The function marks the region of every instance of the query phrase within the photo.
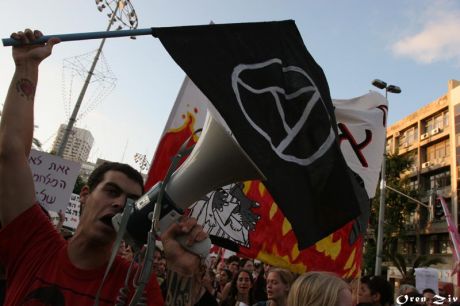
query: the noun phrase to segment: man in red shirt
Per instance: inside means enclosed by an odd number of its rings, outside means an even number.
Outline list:
[[[40,62],[49,56],[54,45],[60,41],[56,38],[50,38],[46,44],[13,47],[13,57],[16,67],[5,102],[0,125],[0,222],[2,228],[0,232],[0,264],[6,267],[8,284],[5,305],[93,305],[111,254],[111,248],[117,234],[110,223],[111,217],[123,209],[127,197],[138,198],[143,194],[143,181],[139,173],[128,165],[108,162],[95,170],[80,194],[83,211],[79,226],[73,238],[67,243],[57,232],[36,203],[33,179],[28,163],[33,133],[33,109]],[[191,294],[193,275],[198,272],[200,258],[184,249],[176,240],[177,236],[186,235],[188,245],[204,240],[207,236],[193,218],[184,218],[178,223],[173,225],[161,236],[168,264],[168,291],[165,305],[192,305]],[[114,263],[100,293],[99,305],[115,305],[118,296],[126,299],[134,292],[120,293],[129,264],[119,256]],[[164,305],[156,277],[152,277],[146,288],[147,305]],[[41,37],[41,32],[27,29],[23,32],[12,33],[11,38],[27,43]]]

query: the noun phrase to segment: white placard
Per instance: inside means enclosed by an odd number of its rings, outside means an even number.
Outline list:
[[[34,150],[31,151],[29,158],[29,163],[32,173],[35,187],[36,199],[42,206],[48,210],[57,212],[60,210],[65,211],[68,205],[70,197],[80,170],[80,164],[76,162],[67,160],[51,154]]]
[[[423,290],[429,288],[433,290],[437,293],[438,293],[438,275],[439,273],[437,269],[433,268],[416,268],[415,270],[416,282],[416,288],[418,292],[423,292]]]
[[[66,227],[71,229],[75,231],[77,227],[79,222],[80,210],[80,198],[78,194],[76,194],[72,193],[70,199],[69,204],[65,212],[65,220],[63,224]]]

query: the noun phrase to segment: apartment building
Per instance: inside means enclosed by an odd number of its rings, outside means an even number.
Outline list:
[[[73,127],[68,139],[68,141],[64,149],[63,158],[79,162],[87,161],[91,149],[94,142],[94,139],[90,131],[82,128]],[[53,144],[52,151],[57,152],[62,141],[64,134],[67,125],[61,124],[58,131],[57,135]]]
[[[408,176],[410,186],[418,190],[421,201],[428,204],[431,196],[435,193],[444,197],[452,214],[452,218],[457,225],[459,220],[459,198],[460,140],[460,81],[449,80],[447,93],[387,128],[387,152],[394,154],[404,154],[412,157],[413,163],[409,171],[403,174]],[[452,250],[445,217],[438,209],[431,211],[421,206],[419,217],[415,213],[407,217],[406,227],[408,234],[398,245],[398,251],[409,256],[417,256],[416,236],[420,237],[420,249],[422,254],[443,257],[446,263],[437,267],[441,273],[440,281],[453,282],[450,275],[452,267]],[[420,222],[419,236],[415,234],[416,222]],[[395,268],[389,267],[389,276],[396,273]]]

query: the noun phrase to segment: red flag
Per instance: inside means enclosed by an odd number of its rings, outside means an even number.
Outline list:
[[[172,159],[176,154],[183,143],[197,130],[203,126],[207,110],[207,99],[198,89],[187,76],[183,83],[167,122],[161,138],[154,155],[145,185],[146,191],[159,181],[163,180],[170,165]],[[193,135],[191,142],[196,144],[198,137]]]

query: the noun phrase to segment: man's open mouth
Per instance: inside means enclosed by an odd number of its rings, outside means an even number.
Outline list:
[[[115,215],[111,214],[107,214],[109,215],[106,215],[100,218],[99,220],[105,224],[106,225],[112,228],[113,230],[114,228],[112,222],[112,217]]]

